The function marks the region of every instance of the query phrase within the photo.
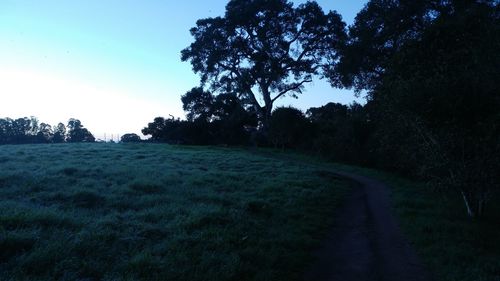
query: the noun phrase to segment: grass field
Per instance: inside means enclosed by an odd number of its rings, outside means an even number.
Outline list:
[[[418,253],[421,259],[436,280],[443,281],[500,281],[500,204],[498,204],[499,194],[491,201],[486,216],[482,220],[472,221],[467,218],[465,208],[462,199],[456,191],[438,192],[422,183],[413,182],[390,174],[363,168],[341,165],[336,165],[338,169],[349,171],[379,179],[387,183],[391,188],[393,209],[398,217],[403,230]]]
[[[0,280],[293,280],[299,280],[304,269],[311,261],[310,255],[331,225],[336,207],[351,184],[334,176],[331,172],[331,165],[276,157],[271,153],[239,149],[190,147],[146,144],[63,144],[59,145],[34,145],[0,146]]]

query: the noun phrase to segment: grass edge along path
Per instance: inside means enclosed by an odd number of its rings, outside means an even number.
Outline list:
[[[333,168],[341,171],[353,173],[379,180],[387,184],[390,188],[391,204],[394,213],[397,217],[401,228],[423,263],[435,280],[444,281],[500,281],[500,205],[497,201],[491,200],[485,219],[478,221],[472,221],[468,219],[460,195],[452,190],[438,192],[421,182],[417,182],[386,172],[378,170],[337,163],[330,163]],[[299,153],[286,153],[276,150],[265,150],[265,153],[275,154],[288,159],[295,158],[313,162],[325,162],[322,158],[309,156]]]
[[[391,189],[392,207],[399,219],[400,226],[411,242],[422,260],[436,280],[451,281],[500,281],[500,207],[492,200],[490,212],[484,219],[479,221],[471,221],[466,215],[466,211],[458,192],[450,191],[436,191],[425,184],[416,182],[383,172],[343,165],[336,165],[341,169],[347,169],[385,181]]]

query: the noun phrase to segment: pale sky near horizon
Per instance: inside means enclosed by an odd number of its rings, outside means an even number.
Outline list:
[[[199,77],[192,72],[190,63],[180,61],[180,51],[193,41],[188,29],[194,26],[197,19],[223,15],[227,1],[223,0],[202,1],[198,0],[171,1],[151,0],[146,1],[130,0],[90,0],[86,1],[38,0],[0,0],[0,118],[37,117],[40,121],[55,125],[59,122],[66,123],[69,118],[78,118],[98,138],[103,138],[104,132],[109,136],[133,132],[138,134],[156,116],[169,116],[184,117],[180,96],[199,84]],[[354,97],[351,91],[333,89],[324,81],[315,81],[299,99],[287,98],[279,100],[278,105],[291,105],[304,110],[331,102],[349,103],[363,100]],[[324,11],[337,10],[349,25],[357,14],[367,0],[318,0]],[[306,1],[293,1],[296,5]]]

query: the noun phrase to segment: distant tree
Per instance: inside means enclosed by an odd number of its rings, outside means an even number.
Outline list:
[[[291,107],[279,107],[274,110],[270,120],[269,129],[269,138],[272,144],[276,147],[282,148],[291,147],[297,148],[305,142],[305,138],[310,134],[310,123],[302,112],[298,109]]]
[[[349,109],[350,108],[346,105],[338,103],[329,103],[325,105],[317,108],[312,108],[308,109],[306,113],[310,120],[318,123],[331,121],[336,120],[341,120],[347,118]]]
[[[62,143],[65,141],[66,137],[66,128],[64,124],[62,123],[60,123],[56,126],[54,126],[53,131],[54,132],[53,135],[52,141],[55,143]]]
[[[7,144],[11,143],[12,139],[12,122],[13,120],[9,118],[4,118],[6,119],[0,119],[0,143],[3,144]]]
[[[40,123],[40,124],[38,127],[38,131],[36,134],[36,142],[39,143],[48,143],[52,142],[53,136],[53,131],[51,125],[50,125],[46,123]]]
[[[17,144],[40,143],[47,143],[51,141],[52,137],[52,130],[49,124],[43,123],[39,123],[38,119],[33,116],[29,118],[25,117],[21,118],[13,119],[10,118],[0,119],[0,144]]]
[[[68,127],[67,141],[70,142],[95,142],[95,139],[88,129],[84,128],[80,120],[71,118],[68,122],[67,129]]]
[[[36,121],[32,123],[33,120],[29,118],[25,117],[23,118],[18,118],[12,121],[11,126],[11,137],[12,143],[17,144],[23,144],[31,142],[32,137],[33,127],[32,125],[36,125],[37,123]]]
[[[146,136],[151,135],[151,141],[164,142],[175,144],[194,144],[198,145],[203,144],[212,144],[213,137],[210,134],[210,123],[203,120],[193,121],[187,121],[172,117],[166,119],[162,117],[156,117],[153,122],[149,123],[141,132]]]
[[[128,133],[121,136],[121,142],[126,143],[137,142],[141,142],[141,139],[137,134],[133,133]]]
[[[205,132],[210,140],[209,143],[218,144],[241,144],[245,143],[248,136],[243,126],[256,126],[257,120],[255,114],[249,113],[242,105],[240,100],[233,94],[220,94],[215,97],[211,93],[200,88],[194,88],[182,96],[183,108],[186,112],[187,120],[193,124],[186,123],[184,126],[198,127],[203,127]]]
[[[251,106],[257,115],[263,127],[267,127],[272,111],[274,102],[281,97],[288,95],[295,97],[303,91],[304,85],[312,81],[313,76],[321,73],[327,61],[336,60],[335,48],[345,39],[345,26],[337,12],[324,13],[316,2],[310,1],[295,8],[291,2],[284,0],[232,0],[227,4],[225,16],[198,20],[191,32],[195,40],[190,46],[182,51],[182,60],[191,62],[194,72],[200,73],[202,86],[208,83],[212,91],[217,94],[236,93],[242,104]],[[258,101],[259,97],[264,101],[263,105]],[[206,95],[197,95],[204,98]]]
[[[156,141],[164,141],[166,132],[165,131],[166,127],[166,122],[165,118],[161,117],[156,117],[153,122],[148,123],[147,127],[143,128],[142,130],[142,134],[146,136],[150,135],[151,136],[151,140]],[[174,116],[173,118],[172,116],[171,120],[175,120]]]
[[[368,112],[364,106],[353,102],[350,106],[337,103],[329,103],[321,107],[315,108],[311,108],[305,113],[313,125],[314,131],[313,138],[311,142],[312,147],[315,152],[323,156],[339,161],[361,164],[367,164],[371,157],[367,151],[367,145],[371,132]]]

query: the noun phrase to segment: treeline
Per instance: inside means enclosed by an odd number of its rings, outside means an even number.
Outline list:
[[[187,113],[188,121],[172,117],[168,118],[158,117],[142,130],[142,134],[151,136],[151,141],[175,144],[198,145],[232,145],[270,147],[282,149],[293,149],[319,154],[332,160],[367,165],[375,165],[374,158],[369,156],[370,146],[369,142],[373,134],[373,123],[370,119],[367,107],[356,103],[345,105],[337,103],[331,103],[318,108],[311,108],[305,113],[298,109],[291,107],[279,107],[274,110],[269,121],[269,130],[265,132],[258,129],[256,116],[244,110],[238,103],[234,103],[232,107],[214,109],[210,104],[203,108],[198,103],[197,110],[201,114],[191,111]],[[185,109],[193,110],[188,105]]]
[[[141,131],[145,135],[151,135],[151,140],[155,141],[172,143],[177,144],[202,145],[226,144],[231,145],[249,144],[250,129],[257,126],[257,116],[246,110],[235,95],[223,94],[216,96],[200,88],[194,88],[182,96],[183,108],[186,112],[187,120],[183,120],[177,119],[172,116],[169,118],[158,117]]]
[[[200,74],[201,88],[195,88],[181,98],[189,120],[157,118],[142,131],[154,140],[185,144],[248,144],[300,149],[320,154],[336,160],[392,170],[425,180],[436,188],[457,190],[463,198],[470,217],[481,216],[488,201],[500,191],[500,41],[500,6],[497,0],[434,0],[408,1],[370,0],[356,17],[354,24],[347,27],[336,12],[324,13],[314,0],[295,7],[287,0],[255,1],[230,0],[223,18],[200,19],[191,31],[195,41],[182,52],[182,60],[190,62],[195,72]],[[292,108],[273,108],[274,101],[285,95],[297,97],[314,74],[328,79],[333,87],[353,89],[367,98],[366,106],[329,104],[319,108],[311,108],[304,113]]]
[[[80,120],[71,118],[66,125],[61,123],[55,126],[45,123],[40,123],[38,119],[34,117],[25,117],[16,119],[6,118],[0,119],[0,144],[26,144],[49,143],[78,142],[95,142],[95,139],[91,132],[83,126]]]

